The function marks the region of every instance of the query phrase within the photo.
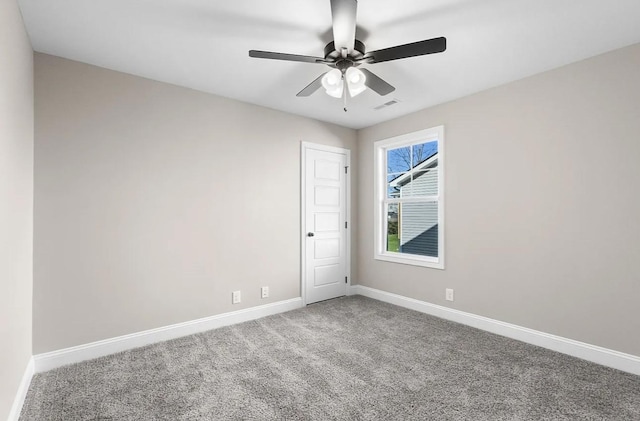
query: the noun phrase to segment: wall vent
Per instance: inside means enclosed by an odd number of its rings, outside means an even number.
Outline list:
[[[399,101],[396,99],[394,99],[376,107],[374,107],[374,110],[379,110],[393,105],[398,103]]]

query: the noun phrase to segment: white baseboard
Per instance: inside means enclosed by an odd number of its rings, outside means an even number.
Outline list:
[[[34,374],[35,363],[34,362],[34,357],[31,357],[28,363],[22,378],[18,389],[12,406],[8,417],[8,421],[18,421],[30,384],[32,378]]]
[[[387,292],[355,284],[350,292],[424,313],[500,335],[545,348],[640,376],[640,357],[577,341],[477,315],[472,314]]]
[[[163,341],[177,338],[259,318],[292,310],[303,307],[302,298],[296,298],[222,314],[135,333],[59,350],[34,356],[36,373],[47,371],[62,366],[104,356],[115,353]]]
[[[172,325],[37,355],[32,358],[26,371],[11,413],[18,416],[33,374],[53,369],[62,366],[184,336],[304,307],[301,297],[292,299]],[[586,360],[634,374],[640,375],[640,357],[546,333],[508,323],[391,293],[359,285],[352,285],[347,288],[347,295],[361,295],[459,323]]]

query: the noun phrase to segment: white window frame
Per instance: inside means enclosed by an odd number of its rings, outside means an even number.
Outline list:
[[[445,172],[444,137],[444,125],[374,142],[374,183],[375,187],[374,198],[374,259],[391,262],[440,269],[444,269],[445,248],[444,243],[445,226],[444,219],[444,176]],[[398,203],[401,199],[387,199],[387,150],[433,141],[438,141],[438,194],[434,196],[429,196],[427,200],[423,197],[417,200],[409,199],[404,199],[405,202],[413,201],[434,201],[438,203],[438,257],[433,257],[386,251],[387,216],[385,210],[388,203]]]

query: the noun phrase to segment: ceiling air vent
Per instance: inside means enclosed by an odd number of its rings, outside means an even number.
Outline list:
[[[379,110],[393,105],[398,103],[399,101],[396,99],[394,99],[376,107],[374,107],[374,110]]]

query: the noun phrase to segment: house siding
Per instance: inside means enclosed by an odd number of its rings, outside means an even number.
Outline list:
[[[438,202],[422,202],[420,203],[403,203],[400,208],[400,222],[399,226],[400,236],[400,252],[434,257],[438,257]],[[414,179],[401,187],[401,197],[432,195],[437,195],[438,180],[437,175],[437,165],[424,172],[417,173]]]

